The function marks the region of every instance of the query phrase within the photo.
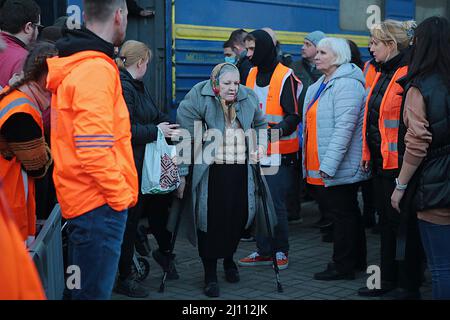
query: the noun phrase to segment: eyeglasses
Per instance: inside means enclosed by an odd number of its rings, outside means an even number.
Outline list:
[[[39,33],[44,27],[43,25],[36,23],[32,23],[32,25],[34,28],[38,28]]]

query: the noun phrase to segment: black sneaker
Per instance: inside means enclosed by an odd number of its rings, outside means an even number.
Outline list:
[[[210,282],[206,284],[204,288],[204,294],[209,297],[219,297],[220,295],[220,290],[219,286],[217,282]]]
[[[125,279],[120,279],[120,277],[118,278],[114,290],[117,293],[125,295],[129,297],[136,298],[144,298],[148,296],[149,294],[149,290],[145,287],[136,279],[134,275],[131,275]]]
[[[344,273],[339,272],[336,268],[334,264],[328,264],[326,270],[322,272],[316,273],[314,275],[314,279],[317,280],[327,281],[340,280],[354,280],[355,278],[354,272]]]
[[[171,280],[175,280],[179,279],[179,276],[176,269],[174,261],[176,255],[168,253],[162,253],[159,249],[154,251],[153,250],[152,255],[155,260],[162,268],[164,272],[167,272],[167,279]]]
[[[236,283],[240,281],[240,277],[237,265],[233,262],[234,263],[228,263],[228,264],[224,262],[224,266],[225,278],[227,282],[232,283]]]

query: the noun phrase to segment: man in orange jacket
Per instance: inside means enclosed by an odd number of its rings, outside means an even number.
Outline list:
[[[131,145],[131,135],[129,113],[123,97],[118,69],[113,60],[114,46],[120,46],[125,38],[128,12],[125,0],[107,0],[103,1],[83,0],[86,28],[79,30],[65,30],[63,38],[57,42],[59,57],[48,60],[49,69],[48,87],[52,92],[52,129],[51,136],[52,150],[55,156],[54,180],[58,199],[64,218],[68,219],[69,253],[69,264],[78,266],[81,271],[81,288],[70,292],[71,299],[109,299],[113,288],[127,217],[128,208],[134,206],[137,200],[138,183]]]

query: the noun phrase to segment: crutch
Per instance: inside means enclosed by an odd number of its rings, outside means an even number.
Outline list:
[[[256,165],[257,167],[257,178],[259,182],[260,189],[260,193],[262,198],[265,220],[268,231],[270,241],[272,250],[272,256],[273,268],[275,273],[277,286],[277,291],[281,293],[283,292],[283,288],[280,279],[279,270],[277,262],[275,247],[274,243],[274,239],[270,222],[268,210],[267,205],[267,196],[265,187],[264,182],[262,178],[262,170],[260,165]]]
[[[175,197],[175,199],[172,205],[176,206],[175,211],[177,215],[176,218],[176,222],[174,231],[172,235],[170,247],[170,257],[172,256],[178,232],[181,219],[182,211],[184,207],[184,202],[187,201],[183,199],[179,199]],[[160,287],[158,292],[163,293],[165,289],[165,284],[167,277],[168,273],[168,269],[170,265],[170,261],[169,264],[164,270],[163,276],[161,282]]]

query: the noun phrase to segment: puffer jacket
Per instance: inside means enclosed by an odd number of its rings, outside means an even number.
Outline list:
[[[348,63],[340,66],[335,72],[320,95],[317,112],[317,130],[318,152],[320,164],[320,170],[328,174],[332,178],[324,179],[325,187],[355,183],[369,179],[369,173],[364,172],[360,165],[362,157],[362,129],[364,114],[365,90],[364,86],[365,82],[362,71],[354,64]],[[305,135],[307,107],[313,99],[325,77],[323,75],[319,80],[308,88],[305,99],[303,114],[303,126]],[[305,158],[306,142],[303,141],[303,159]],[[306,176],[305,160],[303,160],[303,174]]]

